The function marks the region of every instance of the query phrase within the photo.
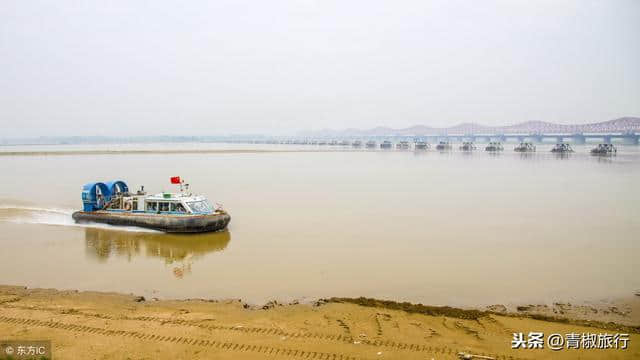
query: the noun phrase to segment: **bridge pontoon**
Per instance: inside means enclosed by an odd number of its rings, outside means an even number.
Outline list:
[[[535,152],[536,150],[536,146],[529,142],[522,142],[514,148],[514,151],[519,152]]]
[[[503,151],[504,149],[503,145],[499,142],[491,142],[485,147],[485,151],[492,152],[496,152]]]
[[[471,151],[476,150],[476,147],[474,143],[472,142],[462,142],[464,143],[460,146],[460,150],[465,151]]]
[[[436,150],[444,151],[446,150],[450,150],[452,149],[452,145],[447,141],[440,141],[436,147]]]
[[[391,149],[392,147],[392,143],[389,141],[385,140],[380,144],[380,148],[383,149]]]
[[[591,150],[591,154],[596,155],[614,155],[618,152],[617,151],[616,147],[612,144],[608,143],[603,143],[605,144],[600,144],[595,148]]]
[[[574,151],[570,145],[571,144],[563,143],[557,143],[551,150],[551,152],[556,153],[573,153]]]

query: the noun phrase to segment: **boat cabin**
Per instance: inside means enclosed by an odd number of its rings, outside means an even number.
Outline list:
[[[161,214],[213,214],[217,209],[212,206],[206,198],[188,193],[170,193],[166,192],[153,195],[147,195],[143,188],[135,194],[130,193],[126,184],[121,181],[114,181],[105,183],[100,182],[87,184],[83,187],[82,197],[84,205],[84,210],[89,212],[98,210],[118,212],[146,213]]]
[[[136,209],[133,211],[141,211],[155,213],[163,213],[184,214],[188,213],[193,214],[208,214],[213,212],[214,210],[207,200],[205,198],[197,196],[189,196],[177,193],[161,193],[144,198],[143,200],[134,198],[130,200],[132,204],[129,208]],[[143,202],[144,202],[144,209],[141,208]],[[126,205],[127,199],[124,199]]]
[[[161,193],[153,195],[139,195],[115,197],[106,205],[105,210],[123,211],[153,213],[176,214],[209,214],[214,212],[213,208],[205,198],[198,196],[193,196],[176,193]]]

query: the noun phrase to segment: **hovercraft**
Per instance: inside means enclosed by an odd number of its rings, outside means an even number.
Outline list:
[[[180,193],[165,192],[149,196],[144,190],[144,186],[134,194],[130,193],[127,184],[123,181],[97,182],[85,184],[82,190],[83,211],[74,212],[72,216],[77,223],[95,222],[121,226],[133,226],[174,233],[193,233],[219,231],[226,228],[230,220],[230,216],[220,205],[212,206],[206,198],[189,192],[189,184],[185,184],[179,177],[172,177],[170,183],[180,185]]]

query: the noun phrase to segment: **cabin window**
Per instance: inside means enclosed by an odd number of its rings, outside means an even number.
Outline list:
[[[159,205],[159,211],[162,212],[168,212],[169,210],[169,203],[167,202],[160,202]]]
[[[186,211],[184,207],[181,203],[171,203],[171,212],[186,212]]]
[[[132,203],[132,211],[138,210],[138,202],[137,200],[133,200]]]
[[[212,212],[210,205],[205,201],[196,201],[192,202],[187,203],[192,210],[193,212],[204,213],[208,213]]]
[[[155,202],[147,202],[146,205],[147,206],[146,210],[149,211],[153,211],[153,212],[157,211],[157,203]]]

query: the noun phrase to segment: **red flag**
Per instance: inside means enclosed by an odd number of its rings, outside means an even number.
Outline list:
[[[181,182],[181,180],[179,176],[175,176],[177,177],[172,177],[170,178],[171,184],[180,184]]]

